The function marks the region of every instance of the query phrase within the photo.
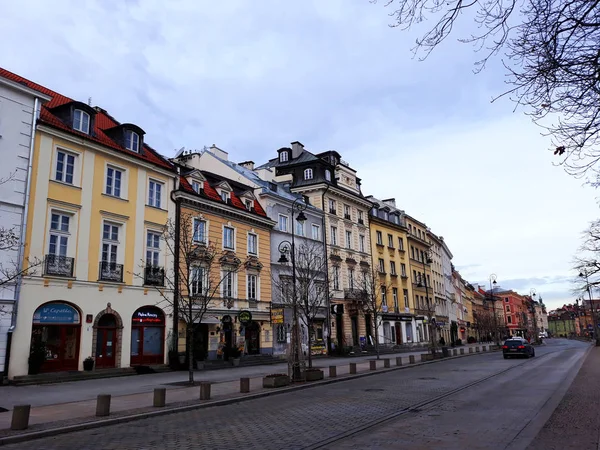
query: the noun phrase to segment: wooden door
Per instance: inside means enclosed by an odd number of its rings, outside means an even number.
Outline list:
[[[112,368],[116,367],[116,360],[115,356],[116,344],[116,328],[99,328],[97,332],[96,359],[96,368]]]

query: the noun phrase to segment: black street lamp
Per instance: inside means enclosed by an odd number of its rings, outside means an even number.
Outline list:
[[[535,309],[536,302],[535,299],[536,295],[536,291],[533,287],[530,290],[530,312],[532,313],[534,338],[535,342],[539,344],[539,335],[538,331],[536,314]]]
[[[426,294],[426,300],[428,316],[428,326],[430,341],[431,351],[432,355],[436,353],[435,329],[433,322],[433,316],[430,302],[428,286],[427,281],[426,270],[427,266],[425,265],[430,265],[433,261],[431,257],[432,253],[430,248],[424,253],[424,258],[422,262],[424,270],[423,275],[419,277],[419,281],[416,287],[424,287]]]
[[[300,348],[299,329],[298,304],[296,280],[296,263],[295,240],[294,217],[294,212],[299,211],[295,221],[303,224],[307,219],[303,212],[307,206],[299,197],[292,204],[290,212],[292,217],[291,232],[291,242],[284,240],[280,242],[278,249],[280,253],[280,257],[277,263],[286,264],[289,262],[287,255],[289,252],[292,266],[292,296],[293,304],[292,349],[290,356],[289,362],[292,381],[302,381],[304,372]]]
[[[500,345],[499,338],[499,333],[497,321],[496,307],[495,306],[496,298],[494,294],[494,289],[497,284],[497,278],[496,274],[492,274],[489,276],[490,286],[490,301],[492,302],[494,322],[494,336],[496,345],[498,346]]]
[[[588,293],[590,301],[590,305],[592,316],[592,323],[594,327],[594,337],[596,342],[596,346],[600,346],[600,338],[598,335],[598,331],[599,327],[598,327],[596,314],[594,308],[593,300],[589,282],[589,274],[586,268],[583,268],[581,272],[580,272],[578,277],[585,278],[586,282],[586,289]]]

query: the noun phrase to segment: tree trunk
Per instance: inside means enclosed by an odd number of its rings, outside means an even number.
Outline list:
[[[312,368],[312,350],[311,352],[312,344],[312,321],[308,319],[308,368]]]
[[[193,352],[193,345],[194,341],[193,336],[193,324],[188,323],[187,332],[187,340],[188,344],[187,347],[188,369],[189,381],[190,385],[194,385],[194,371],[193,366],[194,362],[193,357],[194,353]]]
[[[379,342],[378,328],[377,325],[378,319],[378,315],[379,314],[375,313],[373,314],[374,318],[374,322],[375,328],[374,332],[375,336],[375,346],[377,358],[378,361],[380,359]]]

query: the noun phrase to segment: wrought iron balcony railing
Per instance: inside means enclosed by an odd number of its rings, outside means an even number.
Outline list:
[[[45,275],[68,277],[73,277],[74,267],[74,258],[52,254],[48,254],[45,259],[44,270]]]
[[[123,282],[123,265],[106,261],[102,261],[99,265],[100,268],[99,273],[99,281]]]
[[[164,282],[165,274],[164,268],[156,266],[146,266],[144,269],[144,284],[151,286],[164,286]]]

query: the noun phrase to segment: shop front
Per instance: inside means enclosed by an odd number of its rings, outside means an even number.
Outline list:
[[[32,325],[31,348],[32,352],[45,353],[45,359],[41,364],[38,372],[74,371],[78,370],[81,327],[81,312],[72,305],[61,302],[51,302],[38,307],[34,312]]]
[[[152,306],[145,306],[135,311],[132,317],[131,342],[131,365],[139,365],[160,364],[164,363],[165,321],[165,315],[159,308]]]

